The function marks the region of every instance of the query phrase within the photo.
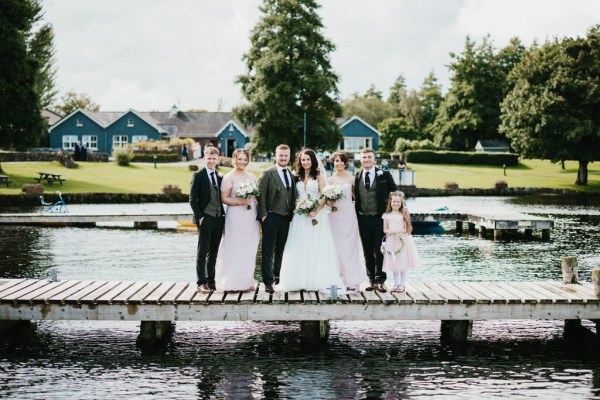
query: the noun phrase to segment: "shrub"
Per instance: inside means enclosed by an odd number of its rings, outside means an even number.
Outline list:
[[[118,148],[113,151],[113,157],[116,161],[118,165],[123,166],[129,166],[133,158],[134,154],[133,154],[132,150],[125,148]]]
[[[181,158],[178,153],[173,153],[161,154],[163,153],[155,154],[142,154],[135,152],[133,155],[132,161],[139,162],[150,162],[150,163],[154,162],[154,158],[156,155],[156,162],[158,163],[177,162],[181,160]]]
[[[421,150],[410,150],[405,153],[406,162],[418,163],[441,164],[477,165],[488,165],[501,166],[504,164],[507,166],[518,166],[519,155],[512,153],[495,153],[473,152],[443,151]]]

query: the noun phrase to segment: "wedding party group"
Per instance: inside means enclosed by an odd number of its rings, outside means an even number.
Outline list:
[[[392,292],[405,291],[406,273],[420,266],[420,259],[411,234],[412,226],[404,194],[398,189],[390,172],[377,168],[374,149],[365,148],[360,151],[361,168],[354,176],[348,172],[349,158],[343,151],[332,154],[333,174],[327,179],[322,163],[313,149],[303,148],[296,156],[294,166],[290,170],[291,150],[285,143],[275,149],[275,165],[264,170],[258,179],[246,170],[250,162],[249,150],[237,148],[232,155],[233,169],[223,177],[216,172],[219,150],[207,148],[204,155],[205,167],[194,173],[191,183],[189,199],[199,234],[196,263],[197,283],[199,292],[221,291],[225,292],[255,290],[255,262],[262,231],[262,277],[265,292],[285,291],[328,291],[333,287],[350,292],[360,290],[362,284],[367,284],[364,290],[386,292],[385,283],[389,273],[393,276]]]

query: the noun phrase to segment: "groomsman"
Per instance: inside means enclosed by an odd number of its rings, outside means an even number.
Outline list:
[[[382,240],[384,236],[382,214],[385,212],[389,193],[396,191],[397,187],[389,171],[384,171],[375,167],[375,154],[373,149],[364,147],[361,151],[361,162],[362,168],[355,176],[355,206],[357,214],[360,235],[363,248],[367,273],[371,285],[365,289],[369,291],[376,290],[386,292],[384,285],[386,278],[386,273],[382,271],[383,261],[383,255],[380,250]]]
[[[199,236],[197,251],[196,269],[198,290],[202,292],[208,292],[216,290],[215,281],[215,267],[219,245],[224,228],[224,219],[225,213],[220,197],[220,190],[222,178],[216,171],[219,151],[213,147],[207,147],[204,155],[205,167],[195,173],[192,178],[189,198],[189,202],[193,212],[193,223],[197,224]]]
[[[276,165],[263,171],[258,180],[258,186],[261,194],[258,200],[258,216],[262,226],[262,275],[266,293],[274,293],[273,284],[279,283],[279,276],[284,248],[287,240],[290,222],[293,216],[296,198],[296,192],[295,183],[287,166],[290,160],[290,149],[286,144],[281,144],[276,149],[275,155]]]

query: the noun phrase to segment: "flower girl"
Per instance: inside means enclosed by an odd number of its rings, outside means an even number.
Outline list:
[[[382,216],[384,223],[385,240],[381,247],[384,257],[383,271],[387,273],[393,273],[394,284],[391,292],[403,292],[405,289],[406,275],[408,271],[420,266],[420,259],[413,238],[411,234],[412,230],[410,215],[406,207],[404,194],[400,191],[396,191],[389,194],[386,212]]]

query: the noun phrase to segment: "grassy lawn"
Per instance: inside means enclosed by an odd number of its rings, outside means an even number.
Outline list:
[[[163,185],[170,184],[180,186],[184,193],[188,193],[192,173],[186,165],[159,164],[156,169],[150,164],[139,164],[123,167],[111,162],[105,163],[80,162],[77,169],[68,169],[56,162],[33,162],[9,163],[3,162],[2,166],[5,175],[10,176],[13,182],[9,188],[0,187],[0,194],[20,194],[22,183],[34,183],[33,178],[38,176],[38,171],[48,171],[62,174],[67,180],[63,187],[56,183],[50,188],[44,181],[45,192],[60,190],[65,193],[160,193]],[[510,187],[533,187],[560,188],[596,192],[600,192],[600,163],[589,164],[588,187],[578,187],[574,185],[578,166],[576,162],[567,162],[565,171],[561,169],[560,165],[541,160],[524,160],[516,167],[508,167],[504,177],[502,167],[445,165],[433,164],[410,164],[409,168],[416,170],[416,179],[417,187],[428,188],[443,188],[444,182],[451,181],[458,183],[460,188],[492,188],[496,180],[506,180]],[[226,173],[229,168],[220,168],[221,173]],[[250,171],[258,175],[260,168]]]

